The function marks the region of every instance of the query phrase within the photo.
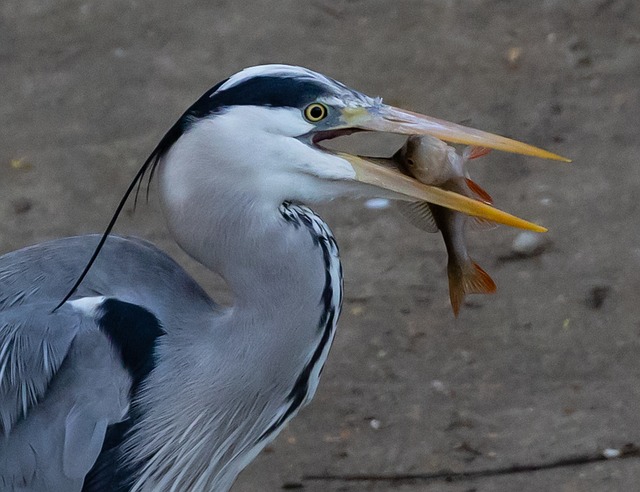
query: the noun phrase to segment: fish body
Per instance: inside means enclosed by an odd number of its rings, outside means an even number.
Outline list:
[[[410,136],[400,150],[395,154],[393,158],[403,170],[423,183],[435,186],[440,186],[453,179],[466,177],[464,166],[463,157],[457,154],[456,150],[435,137],[426,137]]]
[[[432,204],[428,204],[435,223],[442,235],[448,254],[447,270],[449,285],[450,302],[455,316],[457,316],[461,305],[466,294],[475,293],[492,293],[496,291],[496,286],[490,275],[472,260],[468,252],[465,241],[465,228],[468,217],[463,214]],[[447,190],[461,193],[452,186]]]
[[[465,295],[471,293],[492,293],[496,291],[496,285],[489,275],[470,258],[465,241],[465,228],[469,217],[453,210],[426,202],[404,202],[400,208],[414,225],[431,232],[440,231],[448,253],[448,261],[447,268],[449,284],[450,301],[455,316],[457,316]],[[398,167],[404,172],[424,183],[489,203],[493,202],[490,195],[468,177],[465,167],[468,160],[487,154],[488,150],[476,147],[467,147],[462,155],[458,154],[454,148],[433,137],[413,136],[408,138],[406,143],[392,158]]]

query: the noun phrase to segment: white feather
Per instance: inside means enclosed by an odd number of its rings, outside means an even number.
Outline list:
[[[93,297],[86,297],[71,301],[67,303],[77,311],[85,315],[90,317],[94,317],[97,310],[104,301],[106,297],[102,296],[97,296]]]
[[[330,87],[337,85],[335,81],[323,75],[303,67],[279,64],[267,64],[247,68],[231,76],[225,83],[221,85],[218,91],[223,91],[256,77],[263,77],[265,76],[285,78],[286,77],[311,80],[325,84]]]

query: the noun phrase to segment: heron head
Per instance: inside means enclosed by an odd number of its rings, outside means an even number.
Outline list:
[[[475,145],[539,157],[564,160],[557,155],[517,141],[386,105],[380,98],[372,98],[323,75],[304,68],[284,65],[265,65],[245,69],[209,90],[187,111],[165,137],[156,151],[158,156],[190,163],[190,170],[206,186],[207,181],[215,181],[218,188],[230,193],[236,190],[248,190],[252,193],[265,195],[280,203],[285,200],[318,201],[344,195],[381,196],[405,200],[422,200],[518,227],[533,228],[532,224],[499,211],[483,203],[421,183],[396,170],[355,155],[326,149],[318,142],[356,132],[387,132],[406,135],[431,135],[449,142]]]

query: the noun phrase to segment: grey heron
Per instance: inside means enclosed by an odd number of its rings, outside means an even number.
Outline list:
[[[122,203],[146,173],[157,176],[162,207],[171,234],[189,255],[224,278],[235,298],[231,307],[218,306],[190,276],[166,254],[144,240],[107,235],[93,264],[68,298],[62,300],[100,241],[100,236],[69,237],[32,246],[0,256],[0,486],[2,490],[59,491],[228,491],[240,472],[313,397],[334,336],[342,299],[342,274],[336,242],[324,221],[305,205],[345,196],[382,197],[404,200],[424,200],[507,224],[536,229],[534,225],[476,201],[426,185],[360,157],[323,148],[319,141],[359,131],[430,134],[442,139],[553,159],[561,157],[516,141],[395,108],[308,69],[283,65],[264,65],[243,70],[210,89],[187,110],[161,140],[136,177]]]

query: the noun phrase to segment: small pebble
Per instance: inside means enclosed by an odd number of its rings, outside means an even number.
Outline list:
[[[381,426],[381,422],[377,419],[371,419],[369,423],[370,423],[371,428],[375,430],[379,430]]]
[[[552,199],[547,197],[545,197],[540,199],[540,203],[543,205],[548,206],[552,204]]]
[[[608,448],[603,450],[603,456],[608,459],[612,458],[616,458],[620,456],[621,455],[620,450],[611,448]]]
[[[362,306],[358,305],[354,306],[350,309],[351,314],[355,316],[358,316],[364,313],[364,309]]]
[[[509,68],[513,69],[518,68],[522,55],[523,51],[521,47],[510,47],[506,54],[506,58]]]
[[[442,381],[438,380],[433,380],[431,383],[432,388],[436,391],[442,393],[446,392],[446,388],[444,383]]]
[[[10,164],[13,169],[20,170],[30,170],[32,166],[32,164],[24,159],[25,158],[19,158],[15,159],[11,159]]]
[[[389,207],[391,202],[387,199],[381,198],[374,198],[372,199],[368,199],[365,203],[365,207],[371,209],[385,209]]]
[[[512,252],[517,255],[525,257],[530,257],[535,256],[543,252],[548,245],[548,241],[543,234],[526,231],[517,235],[512,244]]]

